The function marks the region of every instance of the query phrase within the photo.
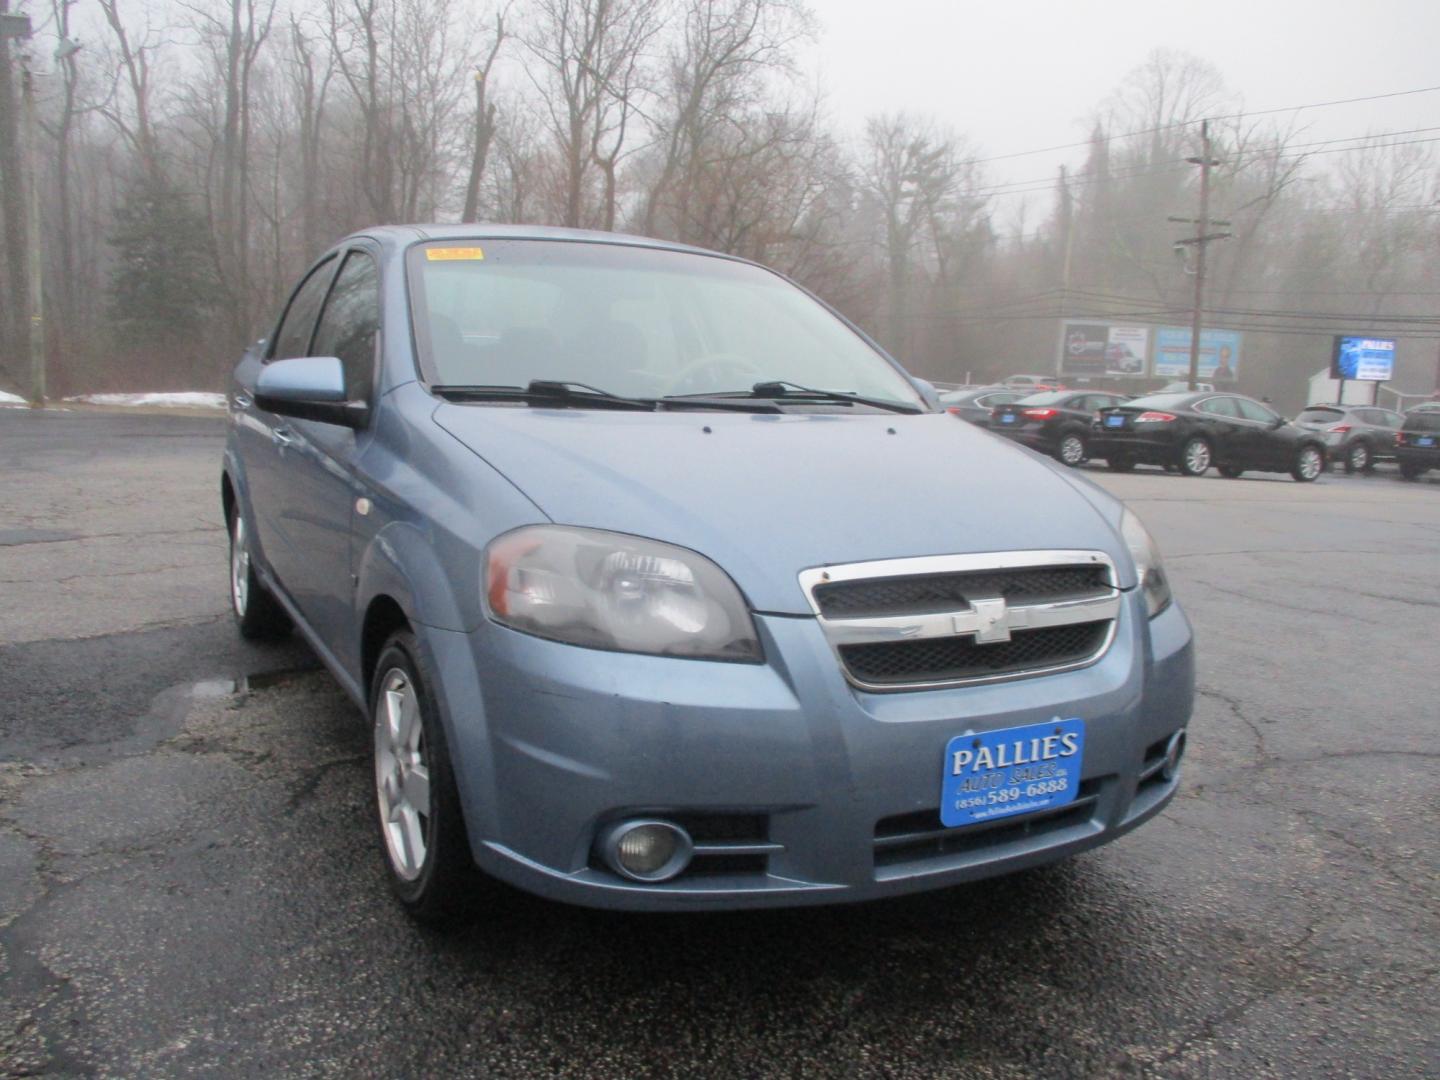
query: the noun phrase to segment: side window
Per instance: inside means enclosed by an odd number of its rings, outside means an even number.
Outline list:
[[[1235,399],[1226,397],[1218,397],[1204,400],[1195,406],[1196,410],[1212,415],[1233,418],[1238,416],[1238,411]]]
[[[323,302],[335,265],[333,257],[316,268],[293,295],[276,335],[270,359],[285,359],[309,355],[309,345],[316,317]]]
[[[316,331],[313,353],[318,356],[337,356],[343,363],[348,400],[368,401],[373,383],[380,304],[378,267],[373,257],[363,252],[352,252],[347,256],[334,285]]]
[[[1404,418],[1399,414],[1381,409],[1381,414],[1384,419],[1384,426],[1397,429],[1402,427],[1404,423]]]
[[[1259,403],[1243,398],[1232,399],[1238,406],[1242,417],[1249,420],[1267,423],[1273,422],[1277,415]]]

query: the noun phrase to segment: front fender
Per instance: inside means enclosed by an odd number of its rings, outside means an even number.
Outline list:
[[[466,628],[460,603],[453,590],[451,579],[425,535],[408,522],[394,521],[385,526],[372,537],[357,563],[357,611],[362,617],[376,597],[385,595],[396,601],[410,622],[440,629],[463,632]]]

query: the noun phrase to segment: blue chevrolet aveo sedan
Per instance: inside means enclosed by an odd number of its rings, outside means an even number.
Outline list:
[[[1122,504],[1069,470],[934,409],[932,389],[910,377],[858,329],[784,277],[741,259],[639,238],[544,228],[383,227],[350,236],[317,262],[293,291],[272,333],[246,353],[234,373],[221,492],[231,537],[231,596],[241,634],[258,639],[297,629],[372,723],[377,831],[395,893],[416,918],[435,919],[469,907],[494,878],[564,902],[641,910],[743,908],[861,900],[950,885],[1063,858],[1115,838],[1154,815],[1174,794],[1193,697],[1192,636],[1147,530]]]

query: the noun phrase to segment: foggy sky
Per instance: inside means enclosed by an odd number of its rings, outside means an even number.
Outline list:
[[[927,113],[977,142],[983,157],[1083,140],[1089,132],[1091,111],[1155,46],[1186,50],[1214,63],[1244,109],[1263,109],[1440,85],[1440,0],[1207,0],[983,0],[814,0],[822,31],[810,59],[826,93],[831,113],[847,134],[858,134],[862,117],[878,111],[908,110]],[[1302,111],[1295,116],[1306,141],[1440,125],[1440,91],[1386,100]],[[1084,148],[987,164],[995,183],[1051,175],[1061,162],[1083,162]],[[1020,208],[1021,196],[1007,196],[996,203],[1002,225]],[[1049,197],[1032,194],[1031,224]]]

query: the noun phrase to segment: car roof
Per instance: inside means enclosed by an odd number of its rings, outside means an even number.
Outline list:
[[[437,240],[542,240],[601,244],[667,250],[723,258],[741,262],[751,262],[738,257],[698,247],[634,235],[593,230],[530,225],[473,223],[469,224],[408,224],[375,226],[355,231],[338,243],[337,247],[359,238],[369,238],[392,250],[407,247],[414,243]]]

